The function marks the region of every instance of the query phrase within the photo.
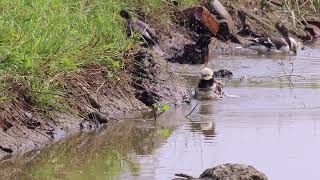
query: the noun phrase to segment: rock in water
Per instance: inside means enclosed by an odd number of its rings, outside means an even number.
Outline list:
[[[220,69],[220,70],[213,72],[214,79],[215,78],[225,78],[232,79],[233,73],[230,71],[226,69]]]
[[[205,170],[200,176],[200,178],[210,178],[220,180],[230,180],[228,179],[237,180],[267,180],[267,179],[266,175],[265,175],[254,168],[253,166],[241,164],[232,164],[228,163],[226,164],[220,165],[210,169]]]
[[[182,174],[177,174],[175,175],[183,178],[175,178],[175,180],[181,180],[185,179],[192,180],[266,180],[268,179],[266,175],[260,172],[253,167],[253,166],[241,164],[232,164],[228,163],[226,164],[220,165],[213,168],[210,168],[206,170],[201,174],[199,178],[195,178],[188,175]]]

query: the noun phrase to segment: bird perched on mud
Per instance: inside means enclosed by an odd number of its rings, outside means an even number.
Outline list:
[[[250,49],[255,50],[260,54],[288,54],[291,52],[293,52],[295,56],[300,48],[300,43],[298,42],[293,38],[289,36],[289,32],[287,28],[283,25],[280,25],[280,23],[276,23],[275,27],[279,32],[282,36],[282,38],[272,37],[261,37],[252,39],[248,39],[253,42],[249,44],[238,48],[242,48],[242,47]]]
[[[159,40],[154,30],[151,28],[144,22],[143,21],[132,18],[128,11],[124,10],[121,10],[119,15],[127,20],[127,35],[130,36],[134,33],[136,33],[140,35],[146,43],[149,46],[154,48],[156,52],[160,54],[161,55],[165,54],[164,53],[159,46]]]
[[[213,77],[213,71],[209,68],[203,68],[201,72],[201,78],[199,81],[198,85],[195,90],[195,97],[198,99],[222,99],[224,94],[223,87],[223,85],[219,82],[215,81]]]

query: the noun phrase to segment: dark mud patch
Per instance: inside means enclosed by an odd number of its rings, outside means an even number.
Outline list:
[[[137,53],[133,54],[133,60],[134,62],[132,74],[133,73],[132,79],[133,81],[133,87],[136,89],[135,94],[137,99],[138,99],[148,106],[151,106],[158,102],[170,103],[168,104],[177,105],[186,102],[190,101],[191,93],[185,88],[178,87],[173,85],[168,85],[174,83],[173,79],[177,76],[168,69],[169,64],[161,59],[155,59],[150,52],[146,49],[140,49]]]
[[[204,64],[208,62],[209,52],[209,45],[211,41],[211,36],[205,35],[201,35],[197,40],[195,44],[188,44],[184,45],[184,48],[179,51],[171,57],[166,60],[173,63],[186,64]]]

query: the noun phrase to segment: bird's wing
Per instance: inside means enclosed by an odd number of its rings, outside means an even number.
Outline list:
[[[254,45],[261,45],[267,47],[269,49],[280,49],[282,47],[287,45],[287,44],[283,38],[273,38],[259,37],[261,38],[248,39],[253,42]]]
[[[280,49],[281,47],[288,46],[288,43],[282,38],[270,38],[270,40],[274,46],[276,50],[277,49]]]

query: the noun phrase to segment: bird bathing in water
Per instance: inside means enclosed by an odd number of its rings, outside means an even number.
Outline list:
[[[290,54],[291,51],[295,56],[297,53],[297,51],[301,49],[301,47],[300,43],[293,38],[289,36],[289,32],[287,28],[283,25],[281,25],[278,21],[275,26],[278,31],[282,37],[261,37],[252,39],[248,39],[253,42],[249,44],[238,48],[246,48],[257,51],[260,54],[265,54],[269,55],[276,54]]]
[[[220,82],[215,81],[215,80],[213,77],[213,71],[209,68],[203,68],[201,72],[201,76],[197,86],[195,90],[195,97],[198,99],[222,99],[224,95],[223,86]]]
[[[141,36],[144,41],[148,46],[153,47],[155,51],[161,55],[164,55],[164,53],[160,47],[159,46],[159,40],[154,30],[151,28],[144,22],[143,21],[132,18],[128,11],[124,10],[121,10],[120,12],[120,16],[127,20],[127,33],[128,37],[132,35],[134,33],[136,33]]]

